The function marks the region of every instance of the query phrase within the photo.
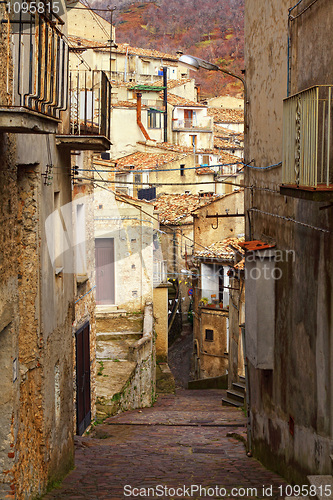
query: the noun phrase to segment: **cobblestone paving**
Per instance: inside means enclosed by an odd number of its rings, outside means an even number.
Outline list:
[[[69,474],[61,486],[45,496],[43,500],[114,500],[126,498],[158,498],[171,500],[181,498],[203,499],[242,498],[279,498],[278,486],[286,484],[283,479],[266,469],[256,459],[247,457],[243,443],[229,435],[231,433],[244,432],[245,426],[244,414],[240,410],[221,406],[222,391],[215,390],[203,391],[191,391],[179,390],[175,395],[161,395],[153,408],[130,411],[106,420],[104,424],[96,426],[92,437],[76,438],[76,469]],[[262,491],[263,485],[273,487],[273,493],[266,496]],[[195,485],[192,491],[183,488]],[[232,488],[243,488],[238,493]],[[156,488],[154,492],[147,488]],[[201,492],[195,490],[201,487]]]

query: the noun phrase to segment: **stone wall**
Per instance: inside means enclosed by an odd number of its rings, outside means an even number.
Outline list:
[[[247,239],[263,239],[276,244],[275,251],[293,252],[291,258],[283,258],[275,264],[281,277],[274,281],[272,288],[275,297],[271,311],[275,314],[273,352],[273,365],[270,370],[257,369],[249,362],[251,421],[254,455],[296,484],[305,484],[306,474],[332,474],[331,456],[333,449],[333,397],[332,368],[333,364],[332,335],[333,246],[332,242],[333,222],[330,209],[322,209],[326,203],[307,201],[278,195],[282,179],[282,169],[278,167],[270,170],[256,171],[248,169],[245,184],[255,189],[246,190],[245,209],[255,207],[260,211],[251,214],[251,225],[247,226]],[[288,9],[296,2],[276,0],[264,4],[255,0],[247,0],[245,16],[246,33],[245,56],[248,91],[248,133],[246,139],[246,162],[253,158],[255,166],[267,166],[282,161],[282,101],[287,96],[288,40]],[[295,92],[315,84],[332,84],[332,68],[328,60],[332,36],[324,27],[332,18],[331,2],[323,0],[309,7],[310,1],[304,0],[293,14],[300,15],[294,22],[291,33],[291,91]],[[263,320],[269,318],[270,304],[263,301],[260,310],[264,313]],[[247,305],[251,309],[251,298],[246,297]],[[310,60],[310,53],[317,56]]]

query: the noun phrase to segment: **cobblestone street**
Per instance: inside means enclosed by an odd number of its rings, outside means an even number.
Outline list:
[[[240,434],[245,433],[245,418],[240,410],[221,406],[221,398],[224,391],[217,390],[199,391],[178,390],[176,395],[161,395],[153,408],[130,411],[108,419],[104,424],[96,426],[92,435],[84,438],[78,437],[76,443],[76,469],[69,474],[61,486],[45,496],[44,500],[111,500],[149,496],[153,498],[189,498],[187,491],[180,495],[174,489],[192,486],[206,488],[206,491],[194,492],[191,498],[223,498],[221,491],[213,492],[207,488],[225,488],[227,498],[267,498],[262,492],[263,485],[273,487],[273,493],[269,498],[279,498],[278,486],[285,483],[280,477],[266,469],[254,459],[246,456],[244,444],[230,435],[236,432]],[[159,485],[170,490],[156,490],[156,495],[148,494],[148,488],[155,488]],[[238,496],[232,488],[244,488]],[[251,491],[246,488],[256,488]]]

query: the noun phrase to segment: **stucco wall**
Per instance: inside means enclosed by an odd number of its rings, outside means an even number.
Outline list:
[[[158,359],[167,361],[168,357],[168,291],[169,285],[161,285],[155,288],[154,287],[153,298],[153,310],[155,323],[156,341],[156,354]]]
[[[108,192],[99,188],[95,192],[95,238],[114,238],[115,278],[115,303],[120,309],[124,308],[129,311],[141,311],[147,301],[152,302],[153,284],[153,222],[150,217],[153,213],[153,205],[137,200],[128,203],[120,200],[116,201],[112,192]]]
[[[240,190],[229,194],[193,212],[194,216],[193,218],[195,238],[195,251],[200,251],[204,247],[211,245],[214,241],[221,241],[226,238],[244,235],[245,227],[245,217],[239,217],[221,218],[217,219],[211,218],[207,219],[206,216],[218,214],[221,215],[226,214],[226,208],[230,214],[244,214],[244,190]]]
[[[332,293],[333,275],[332,262],[333,254],[332,235],[333,223],[330,210],[319,210],[324,204],[279,196],[279,186],[282,181],[281,167],[264,171],[247,171],[245,185],[255,186],[252,198],[250,190],[246,190],[246,209],[254,207],[271,215],[256,212],[251,215],[251,228],[247,226],[247,239],[263,239],[274,242],[278,251],[294,251],[293,258],[283,258],[276,265],[281,271],[281,277],[275,280],[274,365],[272,370],[261,370],[249,365],[253,451],[263,462],[298,484],[302,484],[307,474],[331,474],[331,461],[329,457],[333,450],[332,371]],[[255,158],[255,166],[266,166],[282,160],[282,100],[287,96],[287,31],[288,9],[294,2],[277,0],[264,4],[255,0],[247,0],[245,16],[246,51],[245,56],[249,106],[249,132],[246,139],[245,158]],[[325,40],[325,17],[332,19],[330,2],[323,0],[316,3],[298,18],[298,30],[292,32],[292,54],[291,89],[298,89],[320,83],[332,83],[332,69],[326,58],[330,36]],[[311,3],[306,0],[299,7],[298,13]],[[289,217],[298,222],[284,220],[280,217]],[[260,307],[264,310],[268,305],[263,301]],[[297,222],[308,224],[313,227],[302,226]],[[310,60],[310,53],[317,56]]]

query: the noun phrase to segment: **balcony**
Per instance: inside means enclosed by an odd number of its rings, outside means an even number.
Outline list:
[[[316,201],[325,201],[333,199],[333,143],[332,139],[333,127],[332,96],[333,86],[316,86],[299,93],[284,100],[283,115],[283,170],[282,185],[280,189],[281,194]]]
[[[69,134],[65,135],[57,135],[57,145],[64,147],[69,147],[73,150],[82,150],[105,151],[110,149],[110,117],[111,95],[111,85],[104,71],[74,71],[69,73],[69,107],[70,115]]]
[[[153,267],[153,286],[156,287],[162,284],[166,284],[167,282],[167,261],[163,260],[155,260],[154,258]]]
[[[61,30],[64,23],[59,16],[49,9],[42,15],[28,11],[19,15],[2,9],[1,30],[4,42],[1,60],[4,78],[4,91],[0,96],[0,130],[4,132],[19,133],[55,133],[59,124],[61,112],[67,109],[68,47]]]
[[[173,131],[196,131],[194,130],[202,131],[213,132],[213,123],[211,117],[201,117],[203,118],[181,119],[173,119],[172,126]]]

